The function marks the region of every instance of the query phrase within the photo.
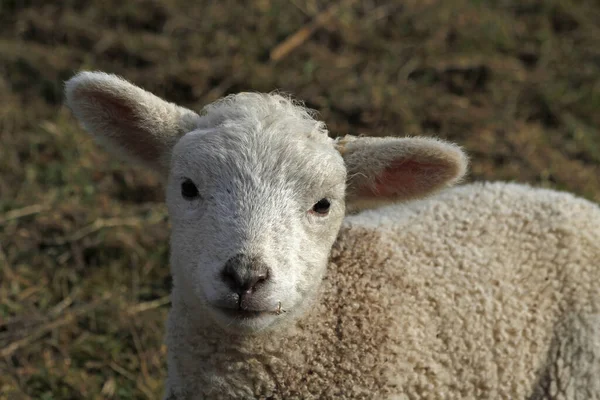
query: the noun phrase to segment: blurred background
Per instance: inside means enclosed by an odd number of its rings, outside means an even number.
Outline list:
[[[113,160],[84,133],[63,104],[63,82],[81,69],[113,72],[169,100],[196,109],[227,94],[245,90],[289,92],[319,112],[333,135],[424,135],[444,138],[462,144],[473,159],[469,180],[511,180],[569,191],[600,202],[600,3],[596,0],[422,0],[390,1],[314,0],[200,1],[176,0],[0,0],[0,399],[160,399],[165,371],[164,321],[169,306],[168,225],[161,186],[149,172]]]

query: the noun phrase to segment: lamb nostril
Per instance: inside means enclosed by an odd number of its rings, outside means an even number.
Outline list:
[[[268,273],[262,273],[257,275],[250,272],[244,279],[238,281],[237,287],[239,291],[237,292],[250,293],[255,291],[259,286],[267,281],[268,277]]]
[[[253,291],[260,285],[266,282],[268,278],[268,273],[264,272],[248,280],[246,291],[249,292]]]
[[[227,268],[222,271],[221,276],[222,280],[226,283],[228,287],[229,287],[236,292],[240,285],[240,277],[232,270]]]

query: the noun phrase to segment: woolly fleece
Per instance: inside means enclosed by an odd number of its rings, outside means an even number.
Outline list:
[[[170,374],[166,398],[172,399],[426,399],[600,399],[600,207],[568,194],[513,184],[472,184],[451,189],[432,198],[368,211],[346,218],[332,253],[319,298],[308,312],[286,329],[266,332],[255,336],[231,336],[212,326],[193,326],[175,287],[168,331]]]

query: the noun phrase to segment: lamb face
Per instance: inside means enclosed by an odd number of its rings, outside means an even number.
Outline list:
[[[225,329],[249,331],[261,330],[293,317],[312,299],[325,270],[329,253],[345,213],[344,200],[346,171],[342,157],[316,121],[307,119],[290,104],[280,111],[274,104],[276,100],[257,95],[242,95],[222,107],[242,109],[248,100],[256,104],[264,104],[264,115],[256,110],[237,116],[229,116],[226,122],[210,128],[196,130],[183,136],[174,148],[167,191],[167,202],[172,223],[171,258],[175,289],[189,306],[198,310],[197,316],[206,312]],[[211,118],[222,110],[214,106],[207,116]]]
[[[171,243],[171,265],[174,277],[174,297],[189,310],[189,318],[204,324],[215,323],[232,332],[257,332],[293,320],[309,305],[320,285],[330,251],[347,208],[355,210],[424,196],[455,183],[465,174],[467,163],[465,155],[457,146],[433,139],[419,138],[360,138],[347,136],[337,141],[329,138],[323,123],[315,120],[305,108],[278,94],[244,93],[233,95],[206,107],[202,115],[163,100],[114,75],[83,72],[66,83],[67,102],[82,125],[110,150],[153,169],[167,180],[167,201],[173,228]]]

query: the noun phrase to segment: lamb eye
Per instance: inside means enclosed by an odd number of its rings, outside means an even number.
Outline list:
[[[331,204],[329,200],[325,198],[323,198],[313,205],[311,211],[318,214],[323,215],[327,214],[329,211]]]
[[[196,186],[190,179],[187,179],[181,183],[181,193],[183,198],[190,201],[193,200],[197,199],[199,196],[199,192]]]

